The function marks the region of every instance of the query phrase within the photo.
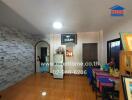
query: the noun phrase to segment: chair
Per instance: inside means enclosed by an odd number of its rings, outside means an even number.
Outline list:
[[[102,97],[102,100],[114,100],[114,89],[115,85],[114,81],[109,81],[108,78],[100,78],[99,81],[100,81],[99,84],[102,82],[102,85],[99,85],[99,89],[96,91],[96,100],[99,98],[97,97]],[[97,93],[100,93],[100,95],[97,95]]]
[[[91,84],[93,77],[92,69],[93,68],[89,67],[87,69],[87,76],[89,80],[90,84]]]
[[[109,99],[114,100],[114,86],[111,87],[107,86],[103,86],[102,93],[102,100],[111,100]]]

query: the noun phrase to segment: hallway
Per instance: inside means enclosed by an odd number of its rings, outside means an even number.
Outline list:
[[[3,96],[1,100],[95,100],[95,95],[90,86],[89,85],[87,78],[85,76],[73,75],[65,75],[63,80],[53,79],[52,75],[48,74],[35,74],[28,77],[15,85],[11,87],[6,89],[7,90],[2,91],[2,96]],[[47,92],[47,95],[42,97],[41,92],[43,90]]]

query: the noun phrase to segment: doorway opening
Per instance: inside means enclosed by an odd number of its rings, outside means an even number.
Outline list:
[[[40,47],[41,51],[40,50],[41,54],[40,53],[41,57],[41,62],[46,63],[47,61],[46,62],[47,51],[47,47]]]
[[[115,62],[115,68],[118,68],[119,70],[119,54],[121,49],[122,51],[122,45],[121,40],[119,37],[118,39],[114,39],[114,40],[107,41],[107,63],[110,62],[111,58],[114,58]]]
[[[38,72],[50,72],[50,46],[48,42],[44,41],[40,41],[36,43],[35,48],[35,73]]]

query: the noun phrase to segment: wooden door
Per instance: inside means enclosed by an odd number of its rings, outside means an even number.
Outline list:
[[[86,69],[91,62],[99,61],[98,60],[98,52],[97,43],[84,43],[83,46],[83,58],[82,56],[83,60],[82,58],[83,62],[83,71],[86,71]]]

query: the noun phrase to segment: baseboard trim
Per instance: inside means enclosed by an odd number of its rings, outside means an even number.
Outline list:
[[[85,74],[80,74],[68,73],[63,74],[66,75],[71,75],[75,76],[73,75],[78,76],[83,76]]]

